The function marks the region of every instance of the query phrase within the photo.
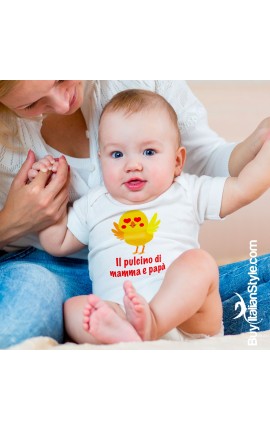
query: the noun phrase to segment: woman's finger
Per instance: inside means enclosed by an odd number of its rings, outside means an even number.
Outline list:
[[[66,197],[61,203],[58,210],[58,214],[59,220],[67,211],[67,205],[69,201],[69,196],[66,196]]]
[[[31,168],[33,164],[35,161],[35,155],[33,151],[31,150],[29,150],[27,157],[21,168],[15,177],[12,185],[15,189],[20,188],[21,186],[26,184],[28,180],[28,172]]]

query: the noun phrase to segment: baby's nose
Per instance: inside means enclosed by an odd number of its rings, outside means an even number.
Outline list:
[[[126,170],[129,171],[141,171],[142,169],[142,164],[139,160],[135,159],[130,159],[132,160],[128,160],[126,167]]]

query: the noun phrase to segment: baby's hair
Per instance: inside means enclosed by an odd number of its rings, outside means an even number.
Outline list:
[[[107,112],[124,111],[127,116],[136,113],[146,110],[161,108],[165,108],[177,132],[178,136],[179,146],[181,143],[181,139],[178,122],[178,118],[176,113],[172,106],[165,98],[158,94],[154,92],[146,90],[136,89],[129,89],[118,93],[106,104],[102,112],[100,119],[101,120],[102,116]]]

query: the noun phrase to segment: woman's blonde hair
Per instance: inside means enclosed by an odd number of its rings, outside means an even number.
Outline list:
[[[9,93],[13,87],[20,81],[16,80],[0,80],[0,99]]]
[[[4,105],[3,105],[0,100],[0,137],[1,141],[0,143],[3,142],[3,139],[7,140],[10,136],[15,135],[17,131],[15,127],[16,121],[16,115],[11,111]],[[9,93],[19,81],[17,80],[0,80],[0,99]],[[14,118],[14,121],[12,121],[12,118]],[[13,126],[10,125],[13,124]]]

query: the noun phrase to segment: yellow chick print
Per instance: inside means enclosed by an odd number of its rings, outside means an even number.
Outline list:
[[[147,216],[141,211],[137,210],[133,210],[124,213],[120,218],[118,223],[114,222],[115,229],[111,230],[114,234],[119,240],[124,240],[127,244],[131,245],[136,246],[136,250],[132,254],[143,254],[145,250],[145,245],[153,239],[154,234],[157,230],[161,221],[157,219],[157,213],[155,213],[149,223]],[[139,252],[139,247],[142,246],[141,252]]]

